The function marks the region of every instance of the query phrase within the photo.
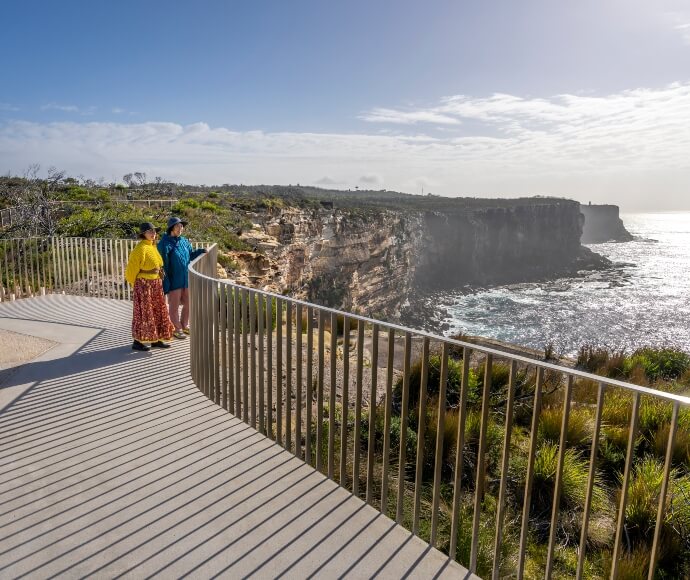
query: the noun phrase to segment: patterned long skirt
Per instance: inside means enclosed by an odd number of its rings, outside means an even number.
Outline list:
[[[133,297],[133,307],[132,334],[134,339],[143,343],[149,343],[161,340],[167,341],[172,339],[172,335],[175,329],[170,319],[162,287],[162,282],[159,278],[153,280],[137,278],[135,282]]]

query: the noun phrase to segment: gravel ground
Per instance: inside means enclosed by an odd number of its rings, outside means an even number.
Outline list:
[[[44,339],[22,334],[12,332],[0,329],[0,370],[5,369],[25,363],[30,361],[53,347],[56,343]]]

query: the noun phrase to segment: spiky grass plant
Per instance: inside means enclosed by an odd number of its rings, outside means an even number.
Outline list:
[[[582,407],[574,407],[570,410],[567,431],[567,437],[568,445],[576,447],[585,447],[591,443],[593,427],[592,412],[590,409]],[[560,440],[563,415],[563,406],[544,408],[541,413],[538,429],[539,440],[557,444]]]

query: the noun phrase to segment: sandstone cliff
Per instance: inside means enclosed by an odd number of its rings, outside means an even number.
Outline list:
[[[533,199],[511,204],[430,211],[407,209],[321,207],[317,208],[284,207],[250,214],[253,227],[241,236],[255,251],[232,252],[231,258],[240,266],[232,275],[241,283],[368,315],[395,318],[417,306],[414,302],[419,294],[431,290],[455,290],[468,287],[536,280],[550,277],[575,274],[579,270],[605,266],[607,261],[580,245],[581,223],[579,204],[573,201]]]
[[[581,241],[583,243],[599,243],[611,241],[624,242],[633,240],[633,236],[628,232],[619,216],[619,210],[618,206],[612,205],[589,205],[580,205],[580,210],[584,220]]]

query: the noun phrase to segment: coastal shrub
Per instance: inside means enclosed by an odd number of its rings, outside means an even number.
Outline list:
[[[463,479],[468,479],[468,485],[474,486],[478,460],[478,456],[481,426],[481,414],[477,411],[470,410],[467,415],[465,425],[463,459]],[[494,473],[498,468],[503,447],[504,430],[502,426],[496,423],[493,417],[489,415],[486,433],[486,448],[485,473]]]
[[[622,426],[629,426],[632,412],[632,394],[621,389],[608,389],[605,393],[604,402],[602,412],[602,420],[605,425]]]
[[[448,375],[446,389],[446,407],[455,407],[459,404],[462,375],[462,363],[456,360],[448,358]],[[429,356],[427,386],[427,396],[431,398],[439,395],[441,368],[441,355],[434,354]],[[409,384],[409,409],[416,409],[419,401],[419,395],[421,383],[422,363],[421,357],[411,365]],[[471,369],[469,375],[468,402],[477,402],[481,396],[476,372]],[[393,397],[393,407],[396,412],[400,413],[402,397],[403,380],[401,376],[394,384]]]
[[[670,380],[677,379],[683,375],[690,367],[690,355],[682,351],[671,348],[643,348],[636,351],[629,357],[625,360],[623,368],[626,376],[630,376],[634,368],[638,366],[642,368],[646,377],[651,381],[661,380]]]
[[[651,539],[654,535],[660,492],[664,476],[664,462],[647,455],[634,468],[628,492],[628,500],[626,506],[626,532],[630,542],[634,545],[651,545]],[[666,499],[666,512],[661,536],[662,540],[661,550],[667,565],[676,566],[675,560],[690,534],[690,480],[687,475],[683,476],[677,469],[673,469],[669,475],[669,492]]]
[[[655,397],[645,397],[641,399],[639,415],[639,431],[645,436],[650,437],[657,432],[660,426],[664,424],[669,425],[672,415],[672,404]]]
[[[534,466],[534,480],[532,496],[532,506],[535,516],[550,517],[558,462],[558,445],[546,441],[538,448]],[[561,501],[561,509],[566,510],[580,509],[584,507],[589,471],[588,461],[578,451],[567,447],[564,457]],[[609,507],[609,501],[601,477],[596,473],[592,497],[592,509],[596,511],[606,511]]]
[[[607,481],[612,482],[616,480],[617,474],[623,470],[626,455],[629,432],[629,427],[611,426],[603,426],[598,452],[598,465]]]
[[[611,378],[624,378],[625,374],[624,369],[624,363],[626,359],[625,349],[616,349],[609,347],[590,344],[585,344],[579,348],[576,364],[576,367],[591,373],[597,374]]]
[[[663,464],[654,458],[646,457],[634,466],[631,482],[629,486],[626,508],[626,530],[632,539],[644,539],[654,531],[658,506],[659,494],[663,479]]]
[[[673,444],[672,455],[672,460],[675,465],[684,465],[686,469],[690,466],[690,430],[683,426],[679,426],[676,431]],[[668,437],[670,430],[670,423],[660,425],[652,437],[651,444],[653,450],[656,456],[662,459],[665,459],[668,442]]]
[[[183,212],[187,208],[199,208],[200,206],[199,202],[193,198],[182,198],[173,206],[172,211],[174,213],[179,213]]]
[[[567,431],[567,439],[568,445],[576,447],[586,446],[591,442],[593,426],[591,411],[585,408],[579,407],[574,407],[570,409]],[[560,441],[563,412],[563,406],[559,406],[546,408],[542,410],[539,420],[538,431],[539,440],[554,443],[559,443]]]
[[[495,362],[492,364],[491,377],[491,392],[494,393],[504,391],[507,387],[509,383],[510,365],[502,362]],[[477,374],[476,378],[480,392],[483,387],[486,365],[483,363],[478,366],[476,373]]]
[[[425,477],[432,477],[435,462],[436,448],[436,442],[438,430],[438,416],[439,402],[438,397],[430,399],[426,407],[426,427],[424,435],[424,455]],[[459,411],[456,409],[449,409],[444,414],[444,419],[442,427],[442,458],[443,471],[447,474],[452,471],[453,462],[452,459],[455,455],[459,418]]]
[[[212,202],[208,201],[202,201],[199,205],[200,209],[214,213],[218,213],[219,212],[221,208],[219,206]]]
[[[631,551],[623,551],[618,562],[618,578],[629,580],[647,580],[650,557],[650,550],[644,546],[637,546]],[[610,571],[612,563],[612,553],[608,551],[603,554],[603,570]]]

